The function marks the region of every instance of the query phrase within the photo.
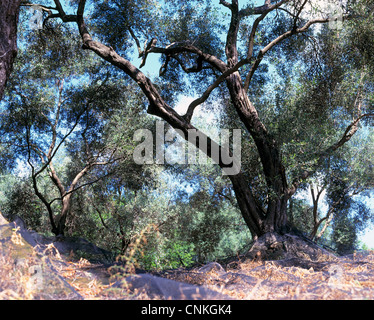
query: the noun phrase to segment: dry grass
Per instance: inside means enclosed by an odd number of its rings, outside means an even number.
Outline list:
[[[303,262],[303,267],[281,263],[282,261],[238,260],[226,266],[225,270],[221,268],[202,271],[200,269],[186,270],[181,269],[165,272],[159,275],[167,278],[196,285],[202,285],[235,299],[242,300],[268,299],[275,300],[335,300],[374,299],[374,251],[368,251],[341,258],[335,261],[327,261],[309,262],[312,267],[306,268],[308,261]],[[117,287],[113,286],[114,282],[119,281],[130,274],[133,274],[136,266],[135,253],[141,249],[144,235],[130,248],[128,255],[123,258],[127,264],[122,268],[117,269],[113,268],[109,269],[101,265],[91,263],[84,259],[77,261],[68,261],[59,255],[57,250],[52,245],[46,248],[42,256],[38,255],[33,248],[24,242],[15,229],[7,237],[14,246],[5,246],[6,242],[0,242],[0,300],[7,299],[19,299],[23,300],[42,299],[55,299],[60,293],[40,296],[40,272],[37,268],[48,262],[54,272],[65,279],[83,299],[93,300],[98,299],[151,299],[146,290],[131,291],[124,285]],[[59,282],[49,282],[54,285]]]
[[[16,262],[10,251],[4,250],[0,250],[0,300],[23,300],[46,299],[56,299],[60,292],[56,287],[56,295],[42,296],[40,294],[39,280],[35,274],[35,268],[39,266],[41,262],[33,257],[23,260],[21,265]],[[87,270],[92,270],[98,267],[83,259],[77,262],[67,262],[55,255],[49,262],[52,262],[54,270],[68,282],[74,289],[78,293],[85,299],[89,300],[98,299],[110,299],[117,298],[110,291],[106,292],[110,286],[110,282],[105,283],[106,276],[98,276]],[[126,292],[121,292],[122,297]]]
[[[41,287],[40,275],[47,271],[57,273],[53,276],[61,277],[84,299],[90,300],[103,299],[130,299],[135,295],[125,288],[112,288],[111,285],[116,281],[134,273],[137,266],[137,262],[135,258],[136,253],[141,250],[144,242],[146,232],[148,232],[150,227],[142,231],[139,237],[132,245],[126,256],[119,257],[118,266],[107,270],[104,266],[90,263],[88,260],[82,258],[78,261],[71,260],[72,257],[61,257],[57,249],[51,244],[46,247],[42,254],[38,254],[30,245],[26,243],[17,230],[8,228],[0,231],[2,242],[0,242],[0,300],[10,300],[14,299],[21,300],[44,299],[64,299],[59,289],[48,295],[40,295]],[[147,299],[146,293],[139,296]],[[49,268],[44,268],[47,263]],[[36,271],[40,272],[36,277]],[[60,285],[54,281],[54,285]],[[18,258],[22,255],[22,259]]]
[[[224,275],[213,271],[203,274],[196,270],[188,271],[189,275],[183,274],[174,274],[168,277],[176,280],[180,279],[194,284],[203,285],[239,300],[255,300],[259,299],[280,300],[337,300],[374,299],[374,251],[354,255],[346,258],[342,258],[335,262],[331,261],[327,263],[323,261],[314,264],[318,270],[311,268],[307,269],[293,266],[285,267],[271,261],[260,262],[256,261],[245,261],[236,264],[235,269],[227,268]]]
[[[38,264],[37,260],[36,253],[27,255],[27,258],[18,258],[18,252],[7,247],[2,243],[0,243],[0,300],[35,299],[35,288],[37,288],[39,284],[39,280],[36,274]],[[28,246],[22,240],[16,232],[18,230],[15,230],[11,237],[12,242],[19,247]]]
[[[238,264],[239,268],[235,269],[227,269],[225,274],[213,270],[207,273],[202,273],[195,270],[170,272],[164,276],[175,280],[198,285],[202,285],[233,298],[241,300],[256,300],[260,299],[281,300],[333,300],[374,299],[374,254],[370,253],[364,260],[351,259],[329,264],[318,271],[296,267],[283,267],[270,262],[252,262],[248,261]],[[100,266],[92,264],[82,258],[79,262],[55,263],[55,268],[84,299],[92,300],[97,299],[130,299],[134,298],[148,300],[147,292],[129,292],[125,286],[121,288],[115,288],[111,286],[119,277],[111,277],[107,271]],[[24,261],[22,268],[14,265],[14,260],[8,255],[0,255],[0,299],[34,299],[38,297],[33,291],[35,285],[31,267],[33,263],[31,256],[29,261]]]

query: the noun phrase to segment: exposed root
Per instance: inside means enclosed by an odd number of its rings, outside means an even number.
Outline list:
[[[261,260],[280,260],[298,258],[311,261],[334,261],[338,258],[335,255],[308,239],[294,234],[286,234],[282,235],[275,233],[267,233],[256,240],[249,251],[246,256],[256,261]]]

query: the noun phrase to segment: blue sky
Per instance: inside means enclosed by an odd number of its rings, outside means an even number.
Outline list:
[[[359,240],[366,244],[369,248],[373,248],[374,250],[374,227],[373,225],[369,225],[366,230],[363,234],[359,236]],[[366,199],[366,203],[372,212],[374,212],[374,198],[372,193],[371,197]]]
[[[366,245],[370,248],[374,248],[374,225],[368,224],[366,228],[363,232],[358,235],[358,240]],[[311,195],[310,190],[304,190],[295,195],[297,199],[302,199],[306,200],[311,207],[313,204]],[[371,212],[374,212],[374,202],[373,193],[368,197],[361,197],[361,199],[355,199],[363,201],[369,208]],[[323,192],[320,199],[319,204],[319,209],[322,215],[328,211],[328,206],[325,200],[325,192]]]
[[[371,249],[374,249],[374,226],[370,225],[372,226],[368,226],[366,230],[363,234],[359,236],[359,240],[365,244]],[[373,209],[371,210],[374,210],[374,208],[372,207]]]

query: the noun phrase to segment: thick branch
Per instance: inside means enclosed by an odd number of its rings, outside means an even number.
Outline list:
[[[57,10],[60,13],[49,15],[50,16],[46,19],[53,18],[62,18],[60,19],[64,22],[77,22],[77,16],[75,15],[66,15],[66,14],[59,0],[54,0]]]
[[[227,34],[225,50],[227,61],[228,66],[231,67],[238,63],[237,39],[240,21],[238,7],[238,0],[232,0],[231,8],[231,19],[229,29]]]
[[[153,38],[148,44],[145,49],[143,53],[141,54],[143,57],[141,64],[140,64],[139,68],[142,68],[146,63],[147,57],[152,48],[155,47],[156,43],[157,43],[157,39],[155,38]]]
[[[61,196],[63,196],[65,193],[65,189],[55,170],[53,165],[51,161],[49,163],[49,174],[53,183],[57,186],[58,189]]]
[[[224,72],[227,67],[225,63],[221,60],[215,56],[205,53],[197,47],[187,40],[183,42],[173,43],[164,48],[160,47],[154,47],[150,49],[149,53],[161,53],[167,56],[175,56],[181,53],[192,53],[197,55],[201,60],[206,62],[219,71]]]
[[[313,204],[313,220],[315,225],[317,224],[318,216],[317,217],[318,209],[318,203],[321,196],[325,188],[325,186],[323,186],[319,191],[317,185],[317,196],[315,195],[315,191],[313,187],[311,187],[311,192]]]
[[[264,5],[256,7],[250,7],[243,9],[239,11],[239,16],[241,17],[245,17],[253,15],[262,15],[274,10],[278,8],[282,5],[290,1],[291,0],[282,0],[272,5],[270,0],[266,0]]]
[[[200,56],[197,58],[196,65],[191,67],[187,67],[181,59],[176,55],[168,55],[163,65],[161,66],[159,74],[162,75],[167,71],[168,63],[169,63],[171,58],[175,59],[181,67],[184,72],[188,74],[191,73],[196,73],[201,71],[204,69],[211,69],[211,67],[205,66],[203,66],[203,60]]]
[[[58,8],[57,7],[45,6],[40,4],[36,4],[29,2],[23,2],[19,5],[21,6],[32,7],[38,7],[42,10],[46,12],[51,13],[51,10],[58,10]]]

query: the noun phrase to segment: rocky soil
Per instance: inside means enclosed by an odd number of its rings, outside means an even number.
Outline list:
[[[313,257],[300,250],[304,244],[291,235],[268,237],[259,241],[248,254],[221,263],[213,262],[206,265],[190,269],[182,269],[145,273],[132,273],[135,269],[117,264],[102,263],[108,253],[82,239],[59,239],[45,238],[25,229],[21,222],[8,223],[0,214],[0,299],[111,299],[146,300],[150,299],[199,300],[204,299],[233,300],[253,300],[260,299],[285,300],[331,300],[374,299],[374,252],[359,252],[341,258],[312,246],[312,251],[308,251]],[[75,252],[84,248],[87,258],[76,259]],[[264,255],[269,253],[269,246],[275,250],[270,251],[272,258]]]
[[[314,262],[298,258],[273,261],[259,261],[247,260],[235,262],[234,267],[228,266],[224,267],[217,263],[211,263],[201,268],[188,271],[171,271],[163,275],[171,279],[206,286],[234,299],[247,300],[261,299],[282,300],[335,300],[374,299],[374,252],[361,252],[356,254],[339,258],[334,261],[320,261]]]

